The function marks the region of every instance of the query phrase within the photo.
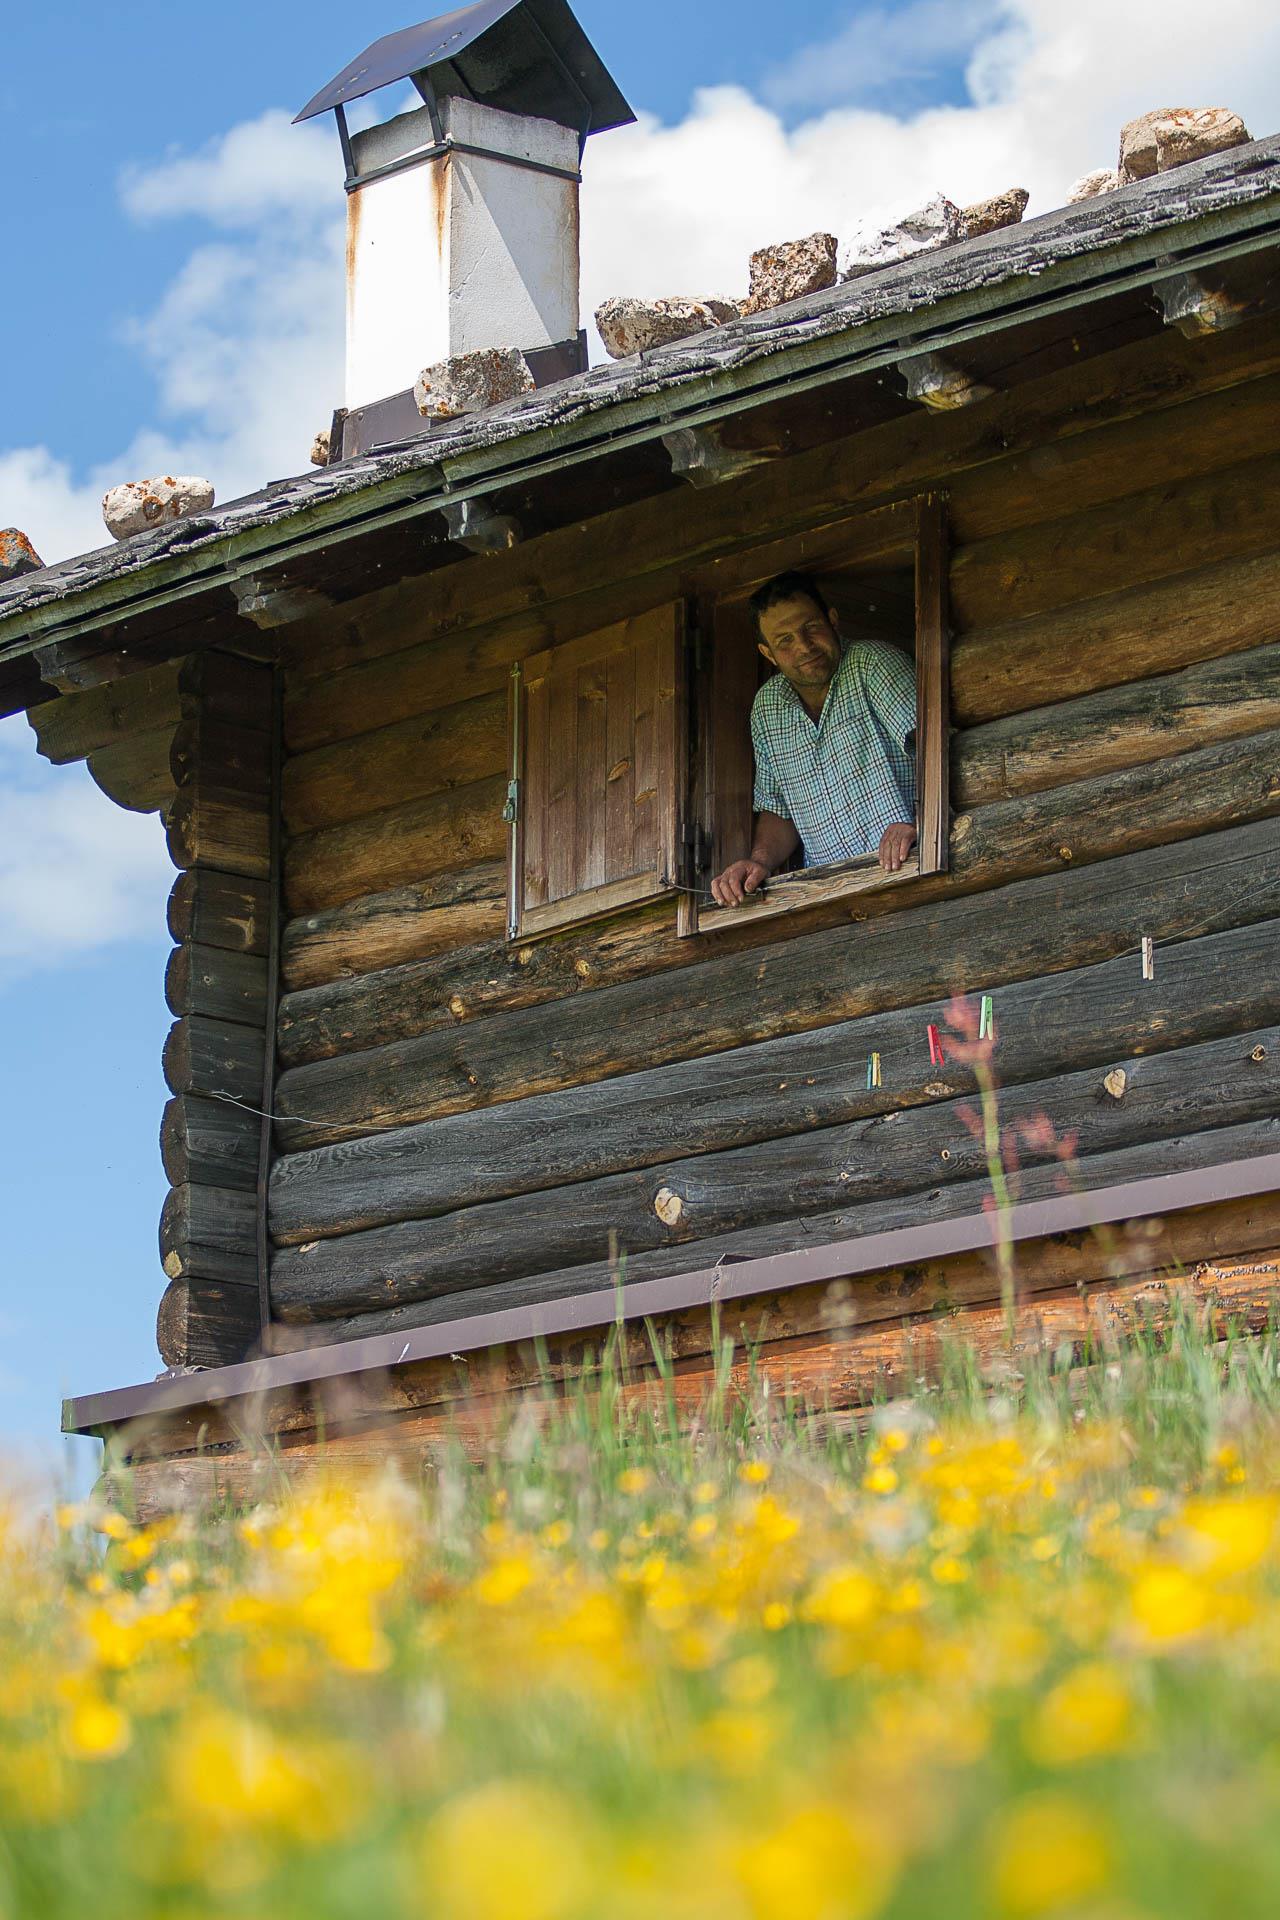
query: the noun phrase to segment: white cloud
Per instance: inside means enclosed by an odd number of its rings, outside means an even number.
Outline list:
[[[907,0],[907,4],[860,8],[848,23],[828,40],[802,48],[768,76],[763,92],[770,105],[811,111],[816,107],[863,103],[892,89],[920,87],[964,60],[980,40],[1006,21],[1005,0]]]
[[[34,740],[24,717],[0,721],[0,987],[51,964],[131,937],[155,937],[173,875],[161,829],[155,817],[126,813],[108,804],[83,767],[53,768],[35,759]]]

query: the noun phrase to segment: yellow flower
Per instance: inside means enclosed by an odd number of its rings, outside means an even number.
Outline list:
[[[558,1549],[568,1544],[572,1537],[572,1526],[566,1519],[559,1519],[544,1528],[541,1537],[544,1544],[549,1548]]]
[[[1046,1765],[1072,1764],[1122,1749],[1130,1742],[1133,1720],[1132,1694],[1116,1668],[1099,1662],[1081,1665],[1052,1688],[1039,1707],[1027,1731],[1026,1744],[1033,1757]]]
[[[710,1514],[701,1514],[694,1517],[688,1528],[688,1539],[696,1545],[708,1540],[714,1536],[717,1530],[717,1522],[715,1516]]]
[[[596,1842],[592,1828],[579,1809],[558,1791],[533,1783],[498,1780],[448,1802],[429,1822],[421,1843],[419,1892],[422,1911],[434,1920],[550,1920],[561,1920],[585,1910],[593,1889]]]
[[[738,1468],[738,1477],[744,1484],[756,1486],[765,1484],[771,1476],[772,1469],[769,1463],[761,1460],[743,1462]]]
[[[617,1482],[618,1490],[625,1495],[637,1496],[647,1491],[652,1483],[652,1474],[645,1468],[630,1468],[620,1474]]]
[[[753,1920],[859,1920],[881,1907],[893,1880],[893,1862],[881,1831],[842,1805],[818,1803],[796,1812],[759,1836],[744,1837],[737,1854],[735,1877],[747,1898]]]
[[[128,1717],[114,1705],[98,1697],[86,1696],[73,1705],[65,1725],[65,1738],[69,1750],[78,1757],[93,1760],[112,1758],[124,1751],[130,1743],[131,1729]]]
[[[1133,1619],[1142,1637],[1156,1644],[1181,1640],[1202,1632],[1209,1626],[1213,1616],[1212,1598],[1202,1582],[1180,1567],[1169,1565],[1151,1565],[1140,1573],[1134,1583],[1130,1602]]]
[[[705,1480],[696,1485],[693,1491],[694,1501],[699,1504],[711,1504],[718,1499],[720,1490],[718,1485],[715,1481]]]
[[[1061,1540],[1051,1535],[1040,1535],[1031,1542],[1029,1550],[1032,1559],[1041,1562],[1047,1562],[1057,1557],[1061,1551]]]
[[[508,1605],[526,1591],[534,1579],[533,1567],[527,1557],[513,1555],[502,1558],[475,1581],[473,1590],[480,1601],[486,1606],[499,1607]]]
[[[953,1555],[942,1554],[936,1557],[931,1566],[932,1577],[938,1583],[944,1585],[957,1585],[966,1582],[969,1577],[969,1569],[965,1564]]]
[[[786,1602],[775,1600],[767,1603],[762,1610],[761,1621],[766,1631],[776,1632],[788,1625],[793,1616],[791,1608]]]
[[[215,1845],[219,1834],[276,1833],[311,1844],[323,1844],[346,1833],[361,1818],[366,1800],[365,1771],[346,1750],[328,1740],[285,1740],[263,1724],[211,1707],[198,1710],[175,1731],[170,1748],[168,1780],[175,1812],[199,1823]]]
[[[1023,1800],[998,1817],[991,1840],[991,1877],[997,1900],[1006,1911],[1023,1916],[1054,1913],[1073,1906],[1105,1885],[1109,1870],[1109,1849],[1096,1819],[1074,1801],[1058,1795],[1046,1794]]]
[[[895,1491],[899,1484],[899,1477],[895,1469],[886,1464],[873,1466],[863,1477],[862,1485],[867,1491],[878,1494],[889,1494]]]
[[[1231,1496],[1193,1500],[1186,1505],[1182,1518],[1188,1533],[1188,1559],[1215,1576],[1233,1576],[1253,1569],[1270,1553],[1276,1534],[1278,1503],[1273,1496]]]
[[[871,1616],[876,1602],[876,1587],[864,1572],[854,1566],[839,1566],[823,1574],[816,1583],[803,1605],[802,1611],[805,1619],[822,1624],[840,1627],[859,1626]]]

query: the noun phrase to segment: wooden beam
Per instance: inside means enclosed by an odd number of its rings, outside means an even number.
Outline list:
[[[914,1110],[906,1121],[878,1116],[791,1138],[693,1158],[433,1218],[400,1223],[284,1250],[272,1262],[272,1303],[277,1318],[311,1320],[450,1293],[462,1287],[602,1258],[614,1241],[623,1251],[640,1251],[731,1232],[773,1219],[980,1178],[986,1165],[984,1144],[967,1125],[960,1101],[948,1100]],[[1059,1144],[1070,1136],[1072,1159],[1193,1130],[1208,1111],[1224,1126],[1271,1116],[1280,1092],[1280,1027],[1268,1027],[1175,1051],[1125,1059],[1127,1090],[1122,1100],[1099,1098],[1099,1073],[1093,1068],[1001,1090],[1001,1123],[1019,1128],[1024,1162],[1060,1162]],[[1032,1128],[1047,1114],[1051,1129],[1037,1137]]]
[[[753,1044],[712,1057],[650,1068],[588,1086],[515,1100],[334,1146],[303,1148],[278,1160],[272,1178],[271,1227],[277,1243],[296,1243],[564,1186],[662,1162],[798,1134],[972,1094],[976,1083],[968,1064],[931,1065],[921,1038],[931,1022],[945,1028],[949,1003],[943,997]],[[1271,920],[1163,948],[1155,982],[1144,982],[1133,952],[1083,969],[1048,973],[993,990],[1000,1083],[1005,1087],[1096,1064],[1100,1077],[1118,1056],[1176,1047],[1280,1019],[1280,987],[1272,967],[1280,921]],[[883,1086],[868,1090],[857,1070],[873,1049],[881,1054]]]
[[[1280,727],[1280,644],[1273,643],[1168,673],[986,723],[956,736],[952,744],[954,796],[958,805],[969,808],[1161,758],[1199,746]],[[1274,617],[1280,633],[1280,609]]]
[[[239,617],[261,631],[272,631],[315,617],[333,604],[330,598],[320,591],[274,582],[269,577],[250,574],[234,582],[233,592]]]
[[[949,865],[950,823],[950,630],[949,597],[950,549],[945,495],[929,493],[918,502],[915,562],[917,715],[916,738],[916,768],[919,871],[923,875],[945,872]]]
[[[1175,779],[1163,761],[1042,794],[1000,802],[957,818],[952,837],[952,873],[889,890],[896,910],[780,948],[745,947],[694,966],[679,996],[655,997],[650,980],[666,956],[650,937],[625,939],[621,950],[630,981],[609,989],[616,998],[535,1011],[532,1002],[579,993],[593,978],[576,974],[584,953],[565,943],[541,977],[520,956],[477,955],[474,974],[459,958],[441,970],[425,964],[285,999],[280,1032],[281,1059],[298,1063],[281,1077],[276,1111],[333,1126],[335,1139],[385,1122],[404,1122],[731,1047],[838,1019],[865,987],[872,939],[894,949],[896,997],[876,1004],[905,1004],[937,994],[939,980],[966,985],[949,929],[1008,918],[1052,891],[1051,874],[1280,814],[1280,732],[1179,755]],[[1075,947],[1051,928],[1027,929],[1037,970],[1081,964],[1091,946],[1085,929]],[[530,1009],[490,1038],[490,1023],[473,1016],[504,1001]],[[1018,977],[1013,948],[995,939],[985,964],[1003,979]],[[1010,897],[1008,915],[994,915],[982,893],[1017,880],[1034,883]],[[1185,895],[1165,910],[1174,937],[1199,923]],[[920,890],[962,889],[967,898],[922,905]],[[1181,850],[1198,889],[1205,845]],[[465,1034],[435,1040],[433,1030],[472,1021]],[[1108,883],[1102,877],[1081,887],[1091,896]],[[1275,908],[1260,907],[1245,918],[1268,918]],[[357,1049],[347,1060],[314,1056]],[[702,946],[671,934],[673,947]],[[918,954],[909,947],[914,936],[928,943]],[[1130,918],[1126,943],[1137,938]]]

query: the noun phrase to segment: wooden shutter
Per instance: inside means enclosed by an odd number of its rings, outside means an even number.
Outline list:
[[[682,605],[674,602],[526,660],[521,676],[517,720],[519,799],[513,843],[512,931],[524,937],[599,916],[666,891],[677,884],[684,763],[684,622]]]

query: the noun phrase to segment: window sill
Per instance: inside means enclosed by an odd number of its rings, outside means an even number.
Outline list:
[[[895,874],[884,871],[873,854],[853,862],[819,868],[811,868],[780,876],[768,882],[764,892],[736,907],[723,907],[709,903],[699,904],[696,931],[708,934],[757,923],[815,905],[877,889],[892,887],[919,875],[919,858],[913,854]]]

